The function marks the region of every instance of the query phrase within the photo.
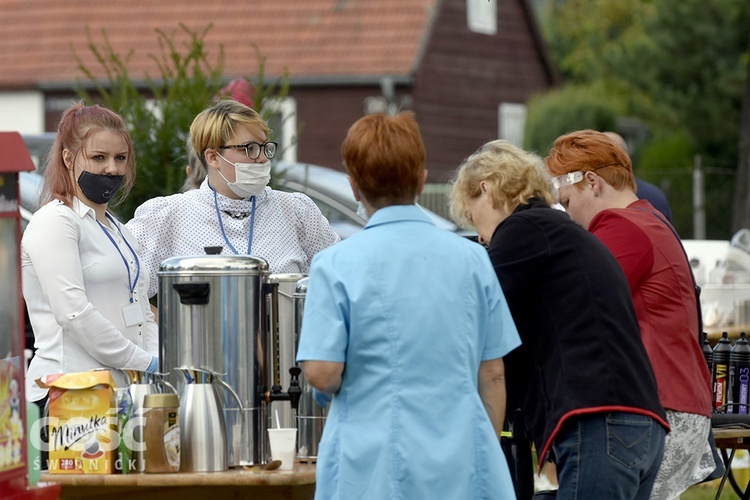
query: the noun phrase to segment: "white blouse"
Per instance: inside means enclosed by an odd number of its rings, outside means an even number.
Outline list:
[[[42,399],[47,393],[34,382],[40,377],[49,374],[87,371],[96,368],[113,368],[145,371],[153,356],[158,356],[158,328],[147,298],[148,278],[142,267],[132,297],[141,320],[128,327],[122,309],[130,304],[132,282],[137,278],[137,260],[123,239],[138,253],[137,241],[124,225],[116,223],[117,228],[102,226],[97,222],[93,209],[74,198],[72,209],[58,200],[49,202],[37,211],[24,232],[21,244],[22,285],[32,327],[34,332],[36,353],[31,362],[26,380],[27,398],[31,401]]]
[[[149,280],[149,297],[157,293],[159,266],[163,260],[176,256],[205,255],[206,246],[221,246],[223,254],[250,254],[267,260],[271,273],[308,273],[311,260],[316,253],[340,240],[314,202],[304,194],[279,191],[267,187],[257,196],[254,218],[252,214],[252,202],[248,199],[233,199],[214,193],[205,179],[199,189],[148,200],[136,209],[134,217],[126,224],[141,245],[142,268]],[[252,244],[249,250],[251,222],[252,226]]]

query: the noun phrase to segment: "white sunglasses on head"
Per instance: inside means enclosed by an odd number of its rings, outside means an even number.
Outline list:
[[[552,178],[553,185],[556,189],[560,189],[562,187],[575,184],[583,180],[585,174],[581,171],[572,172]]]

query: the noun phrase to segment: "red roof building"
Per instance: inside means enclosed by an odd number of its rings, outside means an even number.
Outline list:
[[[484,142],[502,136],[517,137],[521,133],[526,100],[533,94],[547,90],[558,81],[548,59],[528,0],[195,0],[134,0],[112,3],[89,0],[0,0],[0,116],[5,102],[16,93],[30,91],[41,97],[44,109],[43,129],[54,130],[61,109],[68,106],[78,79],[83,78],[73,51],[90,70],[102,70],[88,47],[87,29],[96,43],[104,41],[104,31],[116,54],[132,52],[129,67],[131,77],[138,80],[161,75],[151,56],[160,53],[156,31],[179,32],[180,23],[199,33],[212,24],[205,38],[207,53],[218,54],[221,45],[225,52],[224,73],[227,81],[239,77],[253,77],[258,68],[256,48],[265,59],[266,78],[278,78],[288,70],[297,125],[302,126],[296,149],[297,160],[341,169],[340,146],[349,126],[367,112],[406,109],[414,110],[426,143],[431,182],[445,182],[462,160]],[[4,128],[8,128],[8,117],[2,119]]]

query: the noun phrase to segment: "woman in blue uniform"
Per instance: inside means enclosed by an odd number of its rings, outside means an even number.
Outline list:
[[[505,413],[504,355],[519,345],[519,337],[486,252],[480,245],[436,227],[414,201],[426,181],[425,150],[413,115],[404,112],[396,116],[370,115],[359,120],[350,129],[341,149],[354,194],[371,216],[364,230],[320,253],[312,261],[298,355],[307,381],[314,387],[333,396],[317,458],[316,498],[333,499],[493,499],[514,497],[511,479],[498,439]]]

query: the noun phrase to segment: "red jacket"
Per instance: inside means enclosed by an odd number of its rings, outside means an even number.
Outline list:
[[[679,240],[669,227],[655,214],[656,210],[647,200],[638,200],[625,209],[611,209],[602,211],[592,219],[588,229],[606,245],[618,260],[628,279],[644,344],[651,360],[658,386],[661,403],[668,410],[711,416],[711,387],[710,376],[699,342],[697,307],[690,267]]]

